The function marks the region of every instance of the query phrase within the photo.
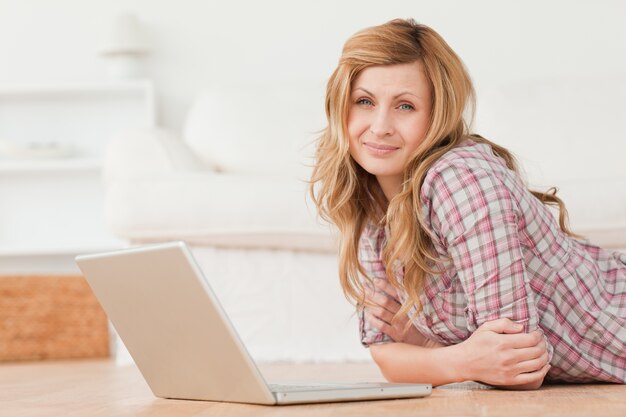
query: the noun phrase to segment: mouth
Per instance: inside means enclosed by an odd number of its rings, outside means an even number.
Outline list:
[[[386,155],[391,153],[401,148],[392,146],[391,145],[377,144],[369,142],[364,142],[363,144],[366,149],[371,153],[375,155]]]

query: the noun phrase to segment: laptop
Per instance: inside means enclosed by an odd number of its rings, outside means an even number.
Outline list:
[[[144,246],[101,253],[76,256],[76,262],[124,343],[154,395],[163,398],[249,403],[270,405],[422,397],[431,394],[431,384],[361,383],[307,383],[301,386],[268,384],[250,355],[211,288],[192,255],[185,243],[180,241]]]

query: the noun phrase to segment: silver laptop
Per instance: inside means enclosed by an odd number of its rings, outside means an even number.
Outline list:
[[[173,242],[108,252],[77,256],[76,261],[155,396],[165,398],[251,403],[266,405],[418,397],[430,395],[432,388],[430,384],[361,383],[353,384],[308,384],[301,386],[268,384],[252,359],[184,242]]]

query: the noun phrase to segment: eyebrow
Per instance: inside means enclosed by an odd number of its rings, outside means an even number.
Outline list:
[[[421,97],[418,96],[411,92],[407,90],[406,91],[400,92],[400,93],[393,96],[393,98],[394,100],[403,95],[408,94],[413,96],[420,100],[422,100]],[[367,94],[373,97],[375,95],[364,88],[362,87],[358,87],[353,90],[353,91],[360,90],[364,91]]]

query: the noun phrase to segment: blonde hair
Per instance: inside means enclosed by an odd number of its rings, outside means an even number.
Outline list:
[[[503,158],[508,168],[519,173],[517,162],[508,150],[478,135],[471,134],[464,114],[467,110],[472,118],[475,105],[475,95],[471,80],[461,60],[440,35],[430,28],[411,19],[395,19],[379,26],[370,27],[356,33],[345,43],[339,63],[327,83],[325,107],[328,124],[318,139],[314,167],[309,187],[309,192],[322,218],[338,227],[340,237],[339,264],[339,277],[345,296],[360,307],[365,303],[364,289],[358,274],[370,279],[358,261],[358,247],[361,234],[368,220],[379,225],[386,222],[392,231],[381,255],[390,283],[406,292],[407,297],[396,317],[407,314],[414,305],[418,314],[422,307],[419,299],[426,273],[442,274],[429,267],[432,262],[435,266],[442,261],[432,255],[432,241],[425,231],[419,192],[428,169],[442,156],[468,137],[476,142],[489,144],[497,156]],[[363,69],[371,66],[409,63],[421,61],[431,88],[432,108],[429,127],[424,138],[407,164],[401,191],[388,203],[374,176],[358,165],[350,155],[347,120],[352,83]],[[581,237],[569,231],[566,206],[556,195],[556,189],[552,188],[546,192],[529,191],[545,205],[559,206],[559,222],[561,229],[570,236]],[[402,285],[397,280],[392,267],[398,261],[405,267]]]

